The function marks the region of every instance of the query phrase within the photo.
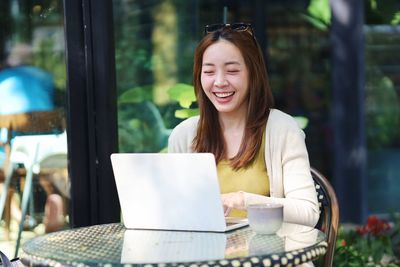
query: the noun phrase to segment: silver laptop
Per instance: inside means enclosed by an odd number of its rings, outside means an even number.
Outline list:
[[[222,205],[215,161],[213,154],[207,153],[117,153],[111,155],[112,164],[125,227],[129,229],[147,229],[193,231],[224,232],[248,225],[247,219],[233,218],[225,219]]]

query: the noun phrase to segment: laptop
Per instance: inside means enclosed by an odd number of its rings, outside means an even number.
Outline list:
[[[247,219],[237,218],[231,218],[225,219],[222,205],[214,155],[210,153],[116,153],[111,155],[111,160],[119,199],[121,207],[124,226],[129,229],[145,229],[213,232],[225,232],[248,225]]]

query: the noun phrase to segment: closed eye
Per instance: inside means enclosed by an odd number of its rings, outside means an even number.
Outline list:
[[[228,73],[233,74],[237,73],[240,71],[238,70],[228,70]]]
[[[215,72],[213,71],[203,71],[204,74],[213,74]]]

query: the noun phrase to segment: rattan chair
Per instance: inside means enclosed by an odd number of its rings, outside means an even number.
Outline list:
[[[326,233],[327,237],[328,248],[323,260],[323,266],[327,267],[332,266],[339,224],[339,207],[338,202],[335,191],[329,181],[320,172],[313,168],[311,168],[311,173],[316,187],[320,209],[320,218],[317,224],[317,228],[321,230]]]

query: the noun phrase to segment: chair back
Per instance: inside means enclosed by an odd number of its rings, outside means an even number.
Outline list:
[[[62,132],[66,128],[64,114],[61,109],[57,109],[49,111],[39,111],[24,113],[20,113],[5,115],[0,115],[0,128],[7,128],[10,132],[10,138],[16,135],[23,135],[51,133],[58,132]]]
[[[66,128],[65,115],[61,108],[49,111],[38,111],[23,113],[0,115],[0,130],[5,131],[5,137],[0,138],[0,144],[4,149],[5,158],[3,165],[4,174],[8,168],[9,163],[9,159],[11,152],[11,148],[10,144],[12,139],[17,136],[35,135],[52,134],[61,134]]]
[[[337,198],[334,190],[328,179],[315,169],[311,167],[311,172],[315,185],[317,193],[320,211],[320,218],[317,224],[317,228],[323,231],[327,236],[327,240],[328,246],[327,251],[324,257],[324,266],[332,266],[333,262],[333,258],[335,250],[337,236],[338,232],[339,222],[339,207]]]

